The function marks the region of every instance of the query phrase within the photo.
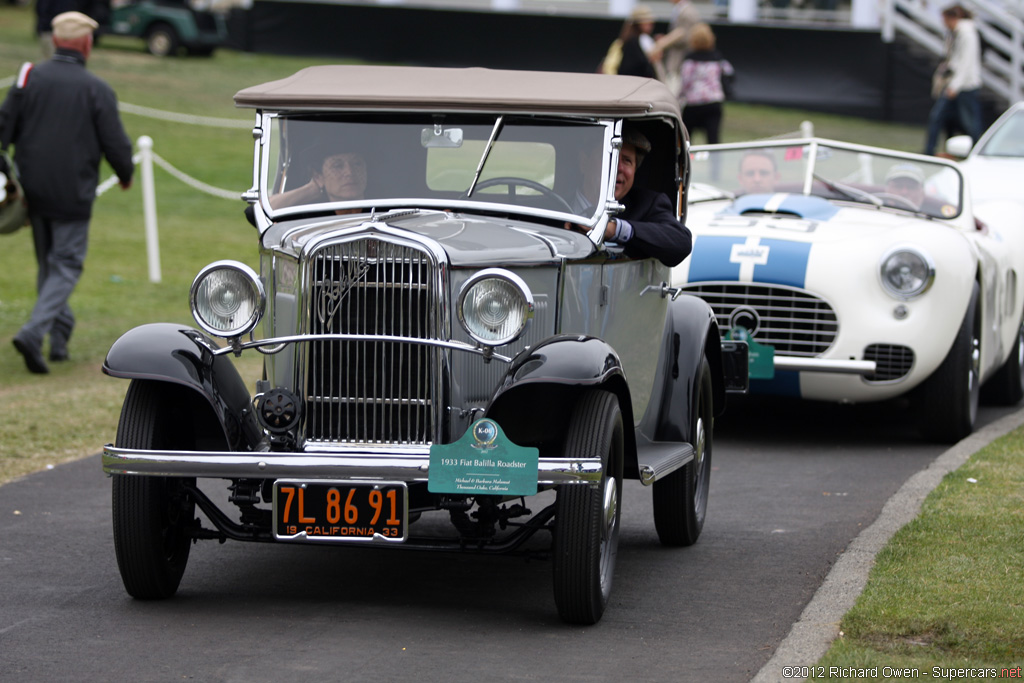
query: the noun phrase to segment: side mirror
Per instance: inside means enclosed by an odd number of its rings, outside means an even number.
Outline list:
[[[972,138],[968,135],[958,135],[948,139],[946,143],[946,151],[949,155],[960,158],[967,157],[973,145]]]

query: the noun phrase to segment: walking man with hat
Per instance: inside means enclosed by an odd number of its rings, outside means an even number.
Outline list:
[[[28,322],[17,333],[12,342],[32,373],[50,372],[42,351],[45,338],[49,336],[49,361],[60,361],[68,359],[68,343],[76,322],[68,302],[82,272],[87,249],[89,223],[97,189],[100,159],[105,157],[113,168],[123,189],[130,187],[133,175],[132,146],[119,117],[116,96],[110,85],[86,70],[97,22],[78,11],[60,13],[51,21],[55,56],[35,67],[26,63],[0,109],[0,145],[15,144],[15,159],[28,204],[38,268],[37,285],[38,297]]]

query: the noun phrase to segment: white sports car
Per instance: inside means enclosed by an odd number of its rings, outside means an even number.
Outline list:
[[[1015,404],[1024,396],[1022,326],[1024,292],[1024,206],[1008,203],[983,222],[975,218],[963,176],[956,164],[940,159],[821,139],[810,139],[691,147],[692,171],[687,224],[694,236],[693,254],[673,271],[673,287],[709,301],[725,334],[750,342],[751,392],[842,402],[878,401],[909,394],[919,412],[919,425],[927,438],[953,442],[972,432],[980,396],[997,403]]]
[[[950,138],[946,145],[947,152],[956,157],[965,157],[960,166],[970,185],[973,202],[977,208],[991,201],[1006,200],[1024,201],[1024,194],[1021,190],[1024,179],[1024,102],[1018,102],[1010,107],[994,122],[973,147],[970,136],[963,135]]]

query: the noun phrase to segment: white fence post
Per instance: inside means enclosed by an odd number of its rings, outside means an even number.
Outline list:
[[[138,140],[138,145],[140,152],[140,170],[142,187],[144,218],[150,282],[158,284],[161,280],[161,274],[155,199],[155,194],[153,174],[153,142],[150,137],[143,135]]]

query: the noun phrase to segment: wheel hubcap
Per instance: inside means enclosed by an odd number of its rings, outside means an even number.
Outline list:
[[[704,422],[703,418],[698,417],[696,429],[694,448],[694,462],[695,466],[694,487],[694,505],[696,510],[701,511],[703,504],[703,494],[704,490],[702,484],[704,476],[705,461],[706,437]]]
[[[600,582],[603,593],[607,594],[612,577],[613,557],[617,547],[618,491],[617,481],[615,477],[608,477],[606,481],[603,500],[600,559]]]
[[[603,504],[604,530],[604,537],[608,538],[614,525],[617,513],[618,501],[617,483],[615,477],[609,477],[606,483]]]
[[[154,54],[161,55],[166,55],[169,51],[169,41],[166,35],[162,34],[155,34],[151,40],[151,47]]]

